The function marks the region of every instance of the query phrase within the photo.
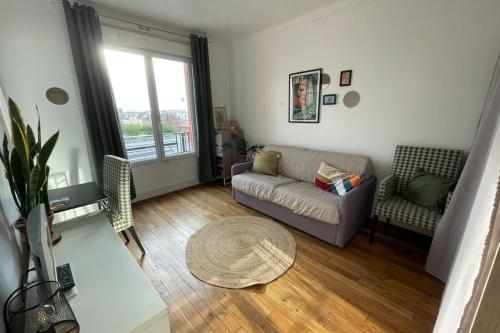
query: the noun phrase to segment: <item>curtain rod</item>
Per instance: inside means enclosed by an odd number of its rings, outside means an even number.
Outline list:
[[[94,8],[98,13],[99,16],[107,18],[129,24],[136,25],[140,31],[144,32],[157,31],[184,38],[190,39],[190,34],[185,34],[177,32],[153,27],[140,23],[113,16],[99,13],[97,9]],[[64,7],[62,2],[52,0],[49,4],[55,5],[53,6]],[[206,38],[206,33],[194,33],[199,34]],[[104,24],[109,25],[110,24]]]

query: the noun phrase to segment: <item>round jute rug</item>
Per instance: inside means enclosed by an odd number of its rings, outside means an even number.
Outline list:
[[[296,245],[294,238],[284,227],[268,219],[248,216],[236,216],[232,217],[226,217],[206,225],[194,233],[188,241],[185,254],[187,266],[195,277],[212,285],[229,288],[242,288],[257,284],[263,284],[271,282],[286,272],[292,265],[295,259]]]

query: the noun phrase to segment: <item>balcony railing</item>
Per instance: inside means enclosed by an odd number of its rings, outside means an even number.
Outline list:
[[[152,159],[157,157],[155,140],[153,135],[141,135],[126,137],[124,139],[128,157],[131,160]],[[191,136],[191,132],[177,132],[175,133],[163,133],[163,146],[165,157],[192,152],[193,148]]]

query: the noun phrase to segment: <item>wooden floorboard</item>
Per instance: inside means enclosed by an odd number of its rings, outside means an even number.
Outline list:
[[[134,224],[147,254],[141,260],[139,251],[132,241],[127,245],[169,308],[170,323],[172,332],[408,332],[431,332],[436,318],[443,287],[441,282],[427,274],[423,269],[426,253],[426,246],[398,241],[389,237],[377,237],[374,245],[368,245],[368,234],[361,232],[344,248],[338,248],[285,225],[295,237],[297,245],[296,262],[285,275],[266,285],[237,290],[216,287],[201,282],[190,273],[185,263],[184,254],[186,244],[191,234],[204,225],[224,216],[263,215],[232,201],[230,188],[217,185],[202,185],[140,202],[133,206]]]

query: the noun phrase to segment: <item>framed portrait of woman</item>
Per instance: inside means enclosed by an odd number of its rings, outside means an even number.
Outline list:
[[[311,70],[289,74],[289,123],[319,123],[320,102],[321,90],[321,81],[322,69]]]

